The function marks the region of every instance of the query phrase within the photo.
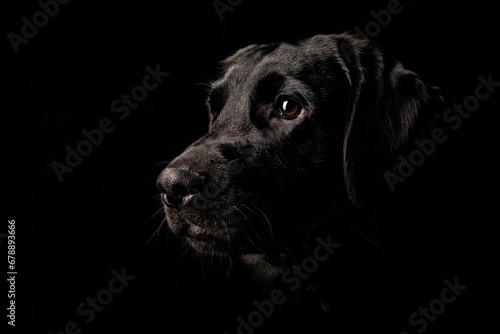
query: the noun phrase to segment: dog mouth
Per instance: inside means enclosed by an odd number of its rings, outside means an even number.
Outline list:
[[[235,241],[237,229],[228,225],[221,217],[212,217],[207,214],[202,215],[198,213],[184,212],[180,212],[165,205],[164,207],[167,217],[167,223],[170,230],[179,237],[183,238],[190,247],[199,253],[211,255],[217,255],[227,257],[236,252],[237,252],[234,246],[239,244]]]
[[[212,231],[212,229],[207,226],[201,226],[193,222],[188,219],[185,219],[181,234],[187,239],[198,242],[207,242],[205,243],[214,242],[229,241],[229,235],[224,236],[220,235],[217,231]]]
[[[157,185],[161,193],[160,196],[166,216],[166,220],[169,230],[176,236],[183,239],[187,245],[202,254],[211,255],[215,254],[230,258],[249,253],[259,253],[275,244],[267,244],[273,240],[273,230],[270,220],[264,212],[268,213],[269,205],[265,199],[261,198],[252,186],[242,176],[243,169],[241,164],[230,163],[235,159],[207,168],[214,171],[210,173],[199,172],[200,168],[196,171],[191,166],[187,167],[184,163],[179,167],[171,163],[159,176]]]
[[[264,217],[257,216],[258,210],[252,208],[252,204],[238,206],[235,202],[221,201],[213,201],[214,206],[202,211],[197,211],[190,207],[185,207],[180,210],[164,204],[164,210],[166,214],[166,220],[169,230],[176,236],[181,238],[194,250],[201,254],[232,258],[244,254],[261,252],[272,238],[270,224]]]

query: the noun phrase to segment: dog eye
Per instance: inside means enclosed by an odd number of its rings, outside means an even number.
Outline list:
[[[302,110],[302,106],[297,102],[287,96],[283,96],[278,98],[278,99],[273,110],[279,117],[289,120],[294,119],[299,115]]]

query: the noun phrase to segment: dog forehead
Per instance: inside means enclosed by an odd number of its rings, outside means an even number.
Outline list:
[[[222,68],[220,79],[212,83],[212,87],[219,86],[224,86],[220,88],[236,87],[242,84],[248,79],[250,75],[257,77],[261,76],[271,71],[280,74],[294,76],[315,72],[318,77],[325,69],[333,64],[337,67],[341,68],[344,73],[349,72],[343,59],[340,45],[342,41],[349,40],[349,42],[364,49],[366,42],[344,34],[319,34],[309,38],[301,40],[296,43],[287,43],[287,42],[268,44],[254,44],[241,48],[221,62]]]
[[[252,84],[269,73],[281,74],[285,76],[293,75],[310,67],[315,60],[307,57],[303,48],[298,45],[283,43],[271,45],[255,45],[248,47],[242,49],[226,59],[220,79],[212,83],[212,89],[218,88],[229,89],[242,86],[248,83]]]

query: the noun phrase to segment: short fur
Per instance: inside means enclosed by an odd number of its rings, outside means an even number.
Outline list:
[[[395,169],[398,156],[410,152],[414,139],[425,136],[435,123],[443,101],[437,89],[423,82],[418,75],[386,56],[379,48],[351,34],[318,35],[295,44],[283,43],[247,46],[223,61],[221,78],[212,83],[207,102],[210,115],[209,131],[170,163],[157,179],[158,187],[161,191],[169,227],[176,234],[183,236],[192,247],[203,254],[223,256],[234,260],[241,258],[271,280],[285,270],[295,265],[315,247],[317,236],[331,233],[341,221],[348,221],[364,208],[376,208],[389,192],[383,176],[384,171]],[[289,97],[302,105],[302,112],[295,119],[282,119],[276,115],[276,101],[283,96]],[[270,265],[275,269],[265,275]]]

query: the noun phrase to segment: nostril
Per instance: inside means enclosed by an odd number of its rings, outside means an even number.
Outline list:
[[[188,204],[188,198],[192,195],[196,193],[198,188],[203,184],[204,177],[187,168],[167,167],[159,176],[157,180],[157,186],[161,193],[161,198],[164,204],[170,207],[177,207],[179,208],[184,205]]]
[[[188,195],[189,193],[189,192],[186,187],[180,184],[175,184],[172,188],[171,192],[173,196],[178,197],[183,197]]]
[[[161,183],[158,180],[156,183],[157,188],[160,192],[161,193],[166,193],[166,191],[163,187]]]
[[[176,206],[182,203],[184,198],[188,195],[189,195],[189,193],[188,189],[184,186],[180,184],[176,184],[171,187],[169,192],[166,193],[167,205],[172,205]]]

